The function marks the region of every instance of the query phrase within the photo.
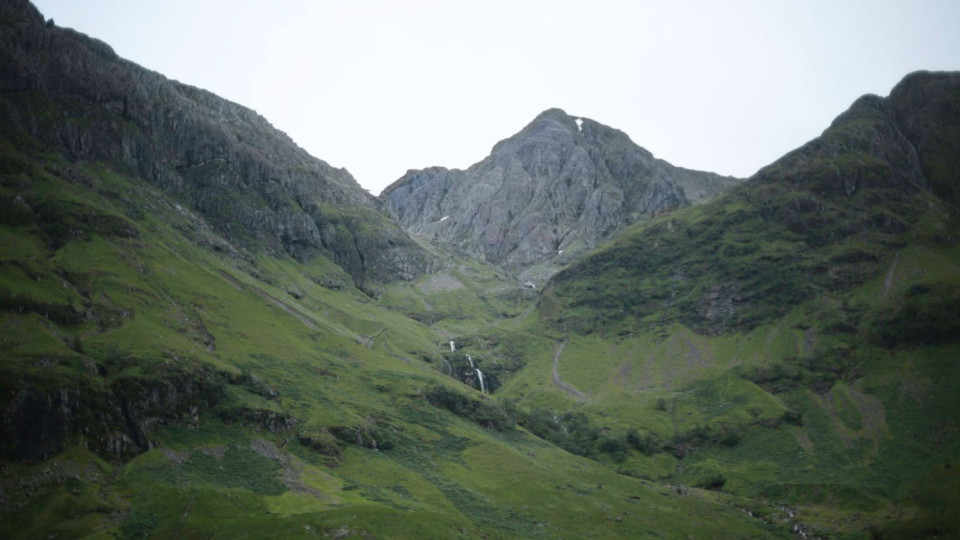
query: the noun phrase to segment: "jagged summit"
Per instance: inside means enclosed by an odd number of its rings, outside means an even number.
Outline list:
[[[0,15],[12,23],[20,23],[24,22],[38,24],[44,24],[44,17],[34,5],[28,0],[5,0],[0,6]]]
[[[553,107],[545,110],[538,115],[534,120],[535,123],[538,119],[550,118],[569,118],[569,115],[562,109],[557,107]]]
[[[625,133],[584,117],[571,116],[559,108],[546,109],[518,133],[497,143],[488,157],[463,171],[436,168],[410,171],[381,194],[389,210],[410,232],[450,243],[504,267],[524,270],[541,264],[551,268],[579,250],[596,244],[624,227],[654,213],[703,201],[737,183],[737,179],[674,167],[633,143]]]
[[[918,71],[908,75],[892,89],[889,98],[893,114],[902,132],[913,141],[913,145],[919,154],[924,174],[933,192],[953,207],[955,212],[960,212],[960,152],[956,152],[960,144],[960,100],[954,99],[960,86],[960,72],[938,72]]]

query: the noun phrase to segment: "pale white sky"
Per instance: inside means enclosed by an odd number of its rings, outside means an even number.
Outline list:
[[[884,95],[906,74],[915,70],[960,70],[960,1],[950,0],[773,0],[707,1],[422,0],[34,0],[46,17],[107,42],[122,56],[169,77],[205,89],[256,110],[312,154],[338,167],[345,167],[374,195],[409,169],[436,165],[464,168],[485,157],[496,142],[515,133],[546,108],[558,107],[625,131],[638,144],[675,165],[744,177],[817,135],[857,97],[868,92]]]

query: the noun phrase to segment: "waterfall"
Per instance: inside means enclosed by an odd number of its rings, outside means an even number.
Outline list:
[[[453,370],[452,366],[449,361],[445,358],[443,358],[444,363],[445,362],[448,369],[448,373],[451,375],[453,375]]]
[[[558,415],[554,413],[553,418],[554,422],[560,427],[565,434],[569,433],[566,427],[562,424]]]
[[[471,369],[476,369],[476,367],[474,364],[470,355],[466,355],[467,358],[470,364]]]
[[[487,394],[486,384],[484,380],[482,372],[479,368],[475,368],[476,373],[480,384],[481,390],[483,394]]]
[[[455,352],[455,343],[452,339],[450,342],[449,340],[449,344],[451,352]]]

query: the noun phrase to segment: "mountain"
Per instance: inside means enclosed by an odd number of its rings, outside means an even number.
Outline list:
[[[960,204],[960,182],[958,178],[960,167],[960,155],[956,150],[960,144],[960,105],[953,95],[957,82],[957,74],[940,74],[936,76],[920,73],[907,77],[892,90],[889,103],[893,108],[893,114],[902,133],[910,140],[917,152],[924,176],[928,181],[933,192],[956,211]]]
[[[491,156],[556,198],[566,186],[590,185],[573,171],[596,171],[597,199],[612,216],[563,214],[579,239],[563,245],[563,257],[523,260],[538,249],[534,238],[512,237],[507,213],[489,215],[513,242],[492,258],[464,238],[409,238],[386,213],[404,184],[378,200],[364,194],[347,175],[309,156],[253,112],[116,58],[106,45],[48,22],[27,2],[0,3],[0,478],[0,538],[282,537],[372,538],[950,538],[960,532],[960,402],[955,384],[960,378],[960,260],[957,191],[960,74],[910,74],[885,97],[864,96],[814,140],[741,182],[691,172],[702,184],[682,184],[685,173],[650,158],[617,132],[549,110],[519,135],[500,144]],[[716,182],[733,184],[709,200],[639,213],[640,199],[691,202]],[[454,204],[428,183],[410,192],[424,200]],[[449,188],[476,197],[460,180],[470,171],[449,171]],[[534,290],[512,272],[553,278]],[[494,174],[488,184],[523,198]],[[585,231],[596,224],[595,250],[588,252]]]
[[[674,167],[633,143],[626,134],[589,119],[570,116],[557,108],[541,113],[519,133],[496,144],[488,157],[464,171],[439,168],[411,171],[380,194],[389,212],[408,230],[417,235],[457,247],[497,265],[512,269],[525,269],[533,265],[545,265],[551,270],[536,273],[543,277],[572,259],[579,252],[597,245],[626,226],[664,211],[702,202],[738,183],[738,179]]]
[[[886,98],[869,95],[859,99],[817,138],[790,153],[710,203],[655,218],[625,231],[610,243],[559,272],[546,285],[537,307],[541,322],[564,347],[530,373],[519,372],[501,391],[545,392],[542,401],[569,394],[563,387],[548,392],[529,381],[553,375],[580,395],[581,409],[605,415],[607,425],[640,425],[644,450],[659,459],[636,460],[631,467],[640,474],[677,483],[722,485],[723,491],[806,507],[810,524],[824,530],[831,518],[812,509],[821,504],[861,514],[852,527],[882,538],[952,537],[959,531],[960,483],[954,466],[960,454],[958,384],[960,377],[960,223],[955,193],[960,180],[956,134],[960,119],[960,74],[918,72],[905,77]]]
[[[947,231],[955,211],[949,201],[958,180],[956,168],[940,166],[930,178],[926,174],[937,164],[956,161],[955,147],[939,146],[929,152],[906,135],[901,125],[919,125],[913,111],[899,96],[922,87],[934,89],[918,100],[926,108],[956,108],[955,88],[959,81],[955,75],[912,74],[893,90],[890,98],[862,96],[818,138],[791,152],[699,212],[664,218],[578,261],[554,277],[550,287],[571,300],[574,309],[581,299],[590,306],[588,325],[604,326],[629,320],[630,325],[643,326],[644,319],[655,315],[657,325],[679,322],[706,334],[719,334],[729,330],[748,329],[773,316],[783,315],[795,305],[824,293],[847,291],[880,274],[886,261],[900,249],[917,242],[918,226],[934,204]],[[957,117],[944,116],[928,122],[917,133],[953,133]],[[948,247],[952,239],[939,233],[933,237]],[[583,295],[561,292],[582,285]],[[617,278],[606,280],[612,271]]]
[[[461,331],[523,320],[534,295],[481,262],[455,257],[438,266],[437,257],[406,236],[345,173],[310,157],[253,112],[118,59],[104,44],[47,22],[27,1],[0,2],[0,450],[0,536],[5,538],[286,537],[370,537],[391,538],[608,536],[628,538],[654,531],[664,534],[769,535],[770,525],[746,515],[732,499],[703,499],[621,475],[595,460],[568,452],[521,427],[536,421],[511,401],[492,396],[496,373],[511,373],[500,357],[451,350]],[[418,321],[403,315],[408,300],[430,315]],[[711,520],[689,521],[691,513]]]
[[[33,152],[57,152],[71,162],[102,162],[118,172],[144,179],[196,211],[218,232],[235,245],[269,254],[286,254],[303,261],[320,252],[329,255],[350,274],[357,285],[375,289],[376,283],[419,276],[430,264],[424,252],[380,212],[378,201],[366,193],[347,172],[312,157],[255,112],[194,87],[173,81],[118,57],[108,45],[78,33],[45,24],[41,15],[25,1],[5,2],[0,15],[5,19],[0,62],[0,117],[4,138],[17,147],[30,140]]]

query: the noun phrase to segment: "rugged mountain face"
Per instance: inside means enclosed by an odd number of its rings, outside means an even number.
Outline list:
[[[730,505],[644,483],[530,434],[516,424],[557,426],[548,412],[529,418],[490,394],[522,361],[454,353],[449,335],[525,314],[536,291],[524,290],[478,261],[459,259],[440,273],[405,282],[424,267],[426,258],[343,174],[304,154],[252,112],[124,63],[103,45],[71,32],[47,26],[28,3],[0,2],[0,471],[0,538],[332,537],[421,538],[475,537],[518,538],[588,537],[635,538],[643,535],[772,537],[765,523]],[[569,448],[596,448],[600,434],[583,417],[575,417],[587,438]],[[351,280],[367,288],[374,282],[382,291],[375,299],[346,284]],[[423,324],[399,313],[421,313]]]
[[[573,117],[556,108],[543,112],[519,133],[497,144],[488,157],[464,171],[439,168],[411,171],[380,194],[388,209],[404,227],[416,234],[451,243],[491,262],[509,268],[523,268],[534,264],[564,261],[583,248],[593,246],[628,225],[662,211],[701,202],[738,183],[738,179],[674,167],[633,143],[626,134],[586,118]]]
[[[597,310],[588,316],[595,329],[626,318],[637,322],[656,314],[658,324],[678,321],[707,334],[751,327],[825,291],[849,290],[881,272],[878,263],[891,254],[891,248],[903,244],[927,211],[931,185],[950,202],[959,174],[947,165],[956,160],[955,149],[941,142],[957,128],[951,115],[931,115],[930,110],[955,110],[960,79],[954,74],[913,74],[892,91],[891,97],[862,96],[820,136],[780,159],[697,214],[675,220],[665,218],[554,276],[551,287],[572,306],[588,305]],[[936,185],[927,179],[924,169],[937,171]],[[906,95],[924,91],[923,97],[911,97],[908,104]]]
[[[960,73],[942,73],[932,74],[920,72],[908,76],[891,91],[889,102],[898,127],[916,149],[924,175],[934,193],[953,207],[955,212],[960,208],[960,151],[960,100],[955,97],[960,82]]]
[[[950,537],[958,535],[960,499],[955,464],[960,454],[957,356],[960,352],[960,230],[956,204],[960,83],[958,73],[909,74],[886,98],[870,95],[859,98],[818,137],[761,170],[747,181],[703,206],[679,210],[626,230],[607,245],[556,274],[544,288],[537,307],[541,322],[563,337],[551,364],[554,381],[575,390],[585,409],[596,406],[614,424],[641,416],[651,439],[635,438],[651,453],[673,453],[663,475],[678,483],[723,485],[722,490],[813,506],[829,499],[837,508],[879,513],[885,505],[916,509],[912,516],[866,519],[857,528],[880,538]],[[550,364],[545,361],[537,374],[522,374],[506,389],[529,390],[535,377],[550,378]],[[638,473],[658,465],[650,459],[636,464]]]
[[[288,254],[302,261],[319,252],[326,253],[351,274],[357,285],[416,277],[428,267],[428,256],[379,211],[379,201],[365,193],[347,171],[313,158],[255,112],[206,92],[171,80],[118,57],[108,45],[73,31],[46,24],[34,7],[24,0],[14,0],[0,5],[0,133],[12,146],[38,153],[53,152],[73,162],[103,162],[125,174],[145,179],[198,211],[219,232],[236,245],[271,254]]]

